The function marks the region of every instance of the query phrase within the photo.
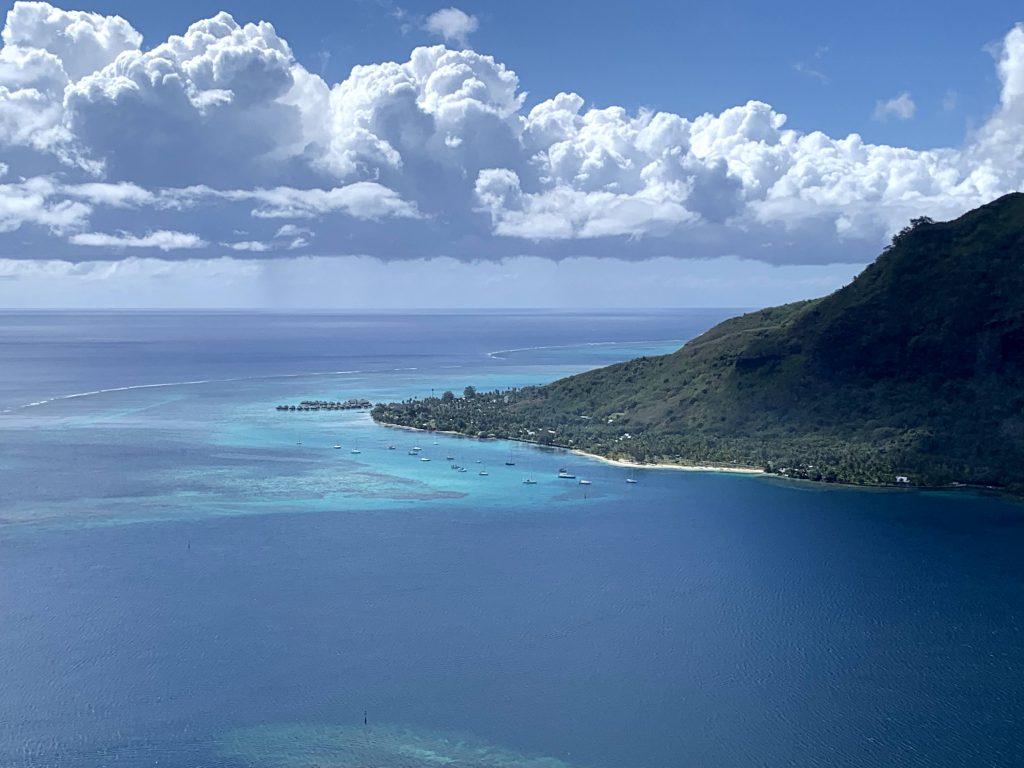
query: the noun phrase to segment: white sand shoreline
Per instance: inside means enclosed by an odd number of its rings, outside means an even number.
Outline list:
[[[576,449],[565,449],[571,453],[612,465],[626,468],[652,470],[671,470],[701,472],[720,472],[755,475],[767,474],[763,469],[752,467],[706,464],[646,463],[636,462],[623,459],[614,459]]]
[[[434,430],[374,421],[378,425],[390,428],[426,433],[446,435],[475,440],[500,440],[560,450],[586,458],[622,468],[649,470],[670,470],[696,472],[710,472],[752,475],[762,475],[767,474],[762,468],[707,464],[645,463],[635,462],[622,459],[614,459],[577,449],[571,449],[558,446],[549,446],[533,441],[510,438],[481,438],[449,430]]]

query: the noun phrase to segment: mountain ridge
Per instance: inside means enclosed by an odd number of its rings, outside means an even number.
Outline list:
[[[878,258],[847,285],[825,297],[749,312],[718,324],[669,355],[640,358],[535,387],[461,398],[438,398],[377,406],[373,417],[385,423],[547,443],[606,456],[645,462],[744,464],[795,477],[865,484],[892,484],[899,477],[918,485],[974,484],[1024,489],[1024,282],[1024,194],[1014,192],[947,223],[918,218],[898,234]]]

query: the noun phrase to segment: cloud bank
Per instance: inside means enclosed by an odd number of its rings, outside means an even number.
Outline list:
[[[328,256],[254,260],[239,256],[207,259],[190,258],[174,260],[133,256],[76,263],[60,260],[0,260],[0,306],[82,308],[97,306],[125,308],[258,308],[437,309],[464,308],[713,307],[736,306],[737,295],[755,296],[767,303],[778,304],[828,292],[851,279],[857,269],[855,265],[777,266],[732,258],[692,261],[663,257],[651,260],[642,271],[626,260],[580,257],[557,260],[527,256],[495,261],[467,262],[445,257],[386,262],[369,256]]]
[[[17,2],[5,18],[0,59],[0,258],[75,261],[150,253],[165,258],[280,258],[284,255],[364,254],[387,261],[443,257],[462,262],[528,256],[554,260],[586,257],[703,259],[730,256],[773,265],[868,261],[891,234],[913,216],[950,217],[1021,186],[1024,179],[1024,27],[1010,29],[1001,46],[996,70],[1003,88],[995,112],[958,147],[921,150],[866,143],[857,133],[842,137],[789,129],[785,113],[756,99],[714,114],[692,116],[587,104],[585,94],[557,93],[526,109],[526,95],[513,68],[466,46],[478,20],[452,7],[428,18],[427,30],[461,47],[417,46],[406,61],[357,65],[343,81],[331,84],[305,68],[269,21],[240,25],[228,13],[197,21],[181,34],[148,46],[125,18],[59,9],[44,2]],[[880,118],[913,116],[913,99],[905,93],[878,106]]]

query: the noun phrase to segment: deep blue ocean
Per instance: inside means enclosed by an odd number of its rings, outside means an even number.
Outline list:
[[[1024,505],[978,494],[850,489],[722,473],[656,470],[630,471],[560,451],[380,428],[363,412],[280,413],[274,405],[308,399],[390,399],[537,383],[630,357],[670,351],[731,313],[711,310],[670,312],[423,314],[92,313],[0,312],[0,768],[424,768],[655,768],[769,766],[1024,766]],[[556,478],[563,465],[592,485]]]

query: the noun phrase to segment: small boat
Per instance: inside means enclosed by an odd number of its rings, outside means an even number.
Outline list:
[[[415,446],[415,444],[412,449],[414,451],[418,452],[422,450],[423,449],[419,446]]]
[[[524,485],[536,485],[537,481],[536,480],[531,478],[527,478],[522,481]]]
[[[558,474],[558,478],[563,479],[574,479],[577,477],[571,473],[565,468],[560,468]]]
[[[446,455],[446,460],[453,461],[455,460],[455,457],[450,455]]]
[[[416,456],[419,455],[419,451],[416,449],[411,449],[408,451],[408,455],[412,456]]]
[[[361,454],[361,450],[359,449],[353,449],[349,452],[352,454]]]
[[[420,458],[421,462],[429,462],[431,459],[428,457],[424,456]]]
[[[464,473],[468,471],[465,467],[460,466],[457,471],[461,473]]]
[[[480,470],[478,474],[481,476],[488,476],[489,474],[487,470]]]
[[[580,486],[581,485],[591,485],[591,481],[585,479],[581,479],[578,481]]]
[[[388,445],[387,449],[390,450],[396,450],[396,447],[393,445]]]
[[[301,445],[303,444],[302,441],[298,441],[297,440],[296,445]]]
[[[628,477],[626,480],[626,483],[631,484],[636,484],[638,481],[632,477]]]
[[[332,447],[335,449],[341,449],[342,446],[340,444],[336,444]]]
[[[510,453],[508,458],[505,462],[506,467],[507,466],[514,466],[515,462],[511,453]]]
[[[438,441],[433,441],[433,445],[437,445],[439,444]]]

